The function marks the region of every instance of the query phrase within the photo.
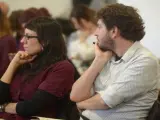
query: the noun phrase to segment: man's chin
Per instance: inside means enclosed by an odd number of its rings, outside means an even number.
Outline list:
[[[105,52],[108,51],[112,51],[110,49],[106,48],[99,48],[103,51]]]
[[[107,51],[112,51],[110,49],[106,48],[103,47],[98,44],[100,43],[97,43],[97,44],[102,51],[106,52]]]

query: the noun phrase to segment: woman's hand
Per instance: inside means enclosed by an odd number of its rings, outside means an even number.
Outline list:
[[[27,52],[21,51],[19,51],[14,57],[8,67],[6,71],[3,75],[1,79],[2,82],[9,84],[11,83],[13,76],[15,73],[18,67],[23,64],[30,62],[35,59],[35,57],[38,55],[32,56],[30,56]]]
[[[14,57],[11,62],[11,64],[14,64],[18,66],[22,65],[26,63],[30,62],[35,59],[37,55],[33,56],[30,56],[27,52],[23,51],[19,51]]]

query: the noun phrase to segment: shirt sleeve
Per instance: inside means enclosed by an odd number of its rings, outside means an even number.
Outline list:
[[[74,81],[74,68],[72,64],[68,62],[66,62],[61,64],[60,64],[55,67],[50,71],[45,79],[40,85],[38,89],[43,90],[50,93],[51,94],[57,97],[62,97],[70,91]]]
[[[30,116],[34,116],[38,114],[43,110],[48,107],[53,105],[53,103],[55,103],[57,99],[55,96],[49,93],[42,90],[37,90],[35,94],[34,95],[31,100],[27,100],[18,102],[16,106],[16,111],[18,115],[26,117]]]
[[[150,90],[158,88],[157,87],[158,78],[157,80],[158,72],[158,65],[156,61],[155,60],[147,59],[147,58],[145,59],[140,61],[135,62],[128,67],[123,73],[123,70],[119,78],[114,82],[104,91],[99,92],[99,93],[106,104],[111,108],[112,108],[121,103],[124,102],[128,101],[140,95],[144,94]]]

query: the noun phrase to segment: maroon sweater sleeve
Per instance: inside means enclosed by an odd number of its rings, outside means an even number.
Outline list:
[[[40,85],[38,89],[43,90],[57,97],[61,97],[63,96],[71,90],[74,80],[74,69],[72,64],[67,61],[63,62],[61,62],[54,67],[48,74],[46,78]]]

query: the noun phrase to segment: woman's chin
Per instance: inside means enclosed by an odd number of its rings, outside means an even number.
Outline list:
[[[28,52],[30,51],[25,50],[26,53],[28,53],[28,55],[32,55],[34,53]]]
[[[26,53],[27,53],[31,56],[37,55],[39,52],[38,51],[34,51],[34,52],[27,49],[24,49]]]
[[[28,55],[33,56],[37,55],[37,53],[28,52],[27,51]]]

